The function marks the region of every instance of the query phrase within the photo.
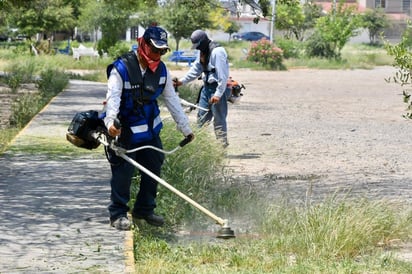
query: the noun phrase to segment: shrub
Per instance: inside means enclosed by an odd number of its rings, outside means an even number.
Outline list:
[[[397,44],[393,45],[388,42],[384,43],[388,54],[394,58],[394,62],[393,66],[397,69],[394,76],[390,77],[386,80],[389,82],[393,82],[398,84],[402,87],[403,91],[403,100],[407,107],[406,112],[403,116],[406,118],[412,119],[412,102],[411,98],[412,90],[412,78],[411,74],[412,68],[412,53],[410,45],[409,47],[410,39],[407,33],[411,27],[411,23],[409,22],[406,30],[402,37],[402,41]]]
[[[338,59],[341,58],[341,51],[350,38],[357,35],[360,24],[360,18],[354,11],[354,7],[347,7],[343,5],[343,2],[340,2],[335,11],[321,18],[317,19],[313,35],[308,39],[307,48],[306,46],[308,57],[315,57],[334,58]]]
[[[293,39],[278,38],[277,40],[276,38],[276,43],[283,51],[283,58],[287,59],[290,58],[298,58],[300,54],[301,42]]]
[[[126,53],[131,50],[131,48],[128,44],[120,42],[118,42],[113,46],[108,49],[108,55],[113,58],[115,58],[122,55],[122,54]]]
[[[335,48],[334,43],[331,42],[326,39],[325,40],[319,32],[314,32],[308,39],[306,43],[306,53],[308,57],[313,57],[330,58],[339,58],[339,54],[335,52]]]
[[[284,70],[285,68],[283,61],[283,52],[280,48],[273,44],[269,41],[263,38],[262,40],[252,43],[250,50],[249,49],[247,60],[258,63],[262,64],[272,69],[279,70]]]
[[[33,76],[35,69],[35,63],[30,60],[22,63],[14,63],[9,66],[6,70],[7,70],[6,75],[6,84],[11,88],[12,92],[16,92],[19,87],[22,83],[29,83],[33,82]]]
[[[48,101],[54,96],[62,91],[67,85],[69,81],[69,76],[62,71],[57,70],[49,68],[41,72],[40,79],[36,83],[40,93],[43,100]]]

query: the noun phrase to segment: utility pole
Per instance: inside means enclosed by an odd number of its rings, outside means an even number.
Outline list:
[[[275,19],[276,15],[275,17],[276,9],[276,0],[272,0],[272,13],[270,29],[270,42],[273,43],[274,39],[273,39],[275,27]]]

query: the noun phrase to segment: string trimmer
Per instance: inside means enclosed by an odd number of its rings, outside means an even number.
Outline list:
[[[234,231],[229,227],[228,220],[219,217],[180,191],[152,172],[126,155],[129,153],[144,149],[153,149],[165,154],[170,154],[175,152],[187,144],[191,141],[190,136],[183,139],[176,148],[170,151],[166,151],[153,146],[144,146],[133,149],[127,150],[120,146],[115,138],[109,136],[106,129],[100,120],[96,111],[77,113],[70,126],[66,135],[67,140],[76,146],[90,149],[97,148],[99,144],[104,145],[106,149],[110,149],[114,151],[117,156],[122,158],[134,166],[148,175],[162,185],[205,214],[214,220],[222,227],[218,232],[217,238],[228,239],[235,237]],[[120,129],[120,123],[115,120],[115,126]]]

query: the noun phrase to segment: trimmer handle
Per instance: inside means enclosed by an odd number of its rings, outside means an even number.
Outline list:
[[[177,84],[178,78],[177,77],[173,77],[172,81],[175,82],[174,87],[176,93],[178,93],[178,88]]]
[[[116,118],[115,120],[114,118],[114,123],[113,124],[116,129],[120,129],[122,126],[120,120]]]
[[[190,134],[184,138],[179,144],[180,147],[182,147],[186,145],[191,142],[194,138],[194,135],[192,134]]]

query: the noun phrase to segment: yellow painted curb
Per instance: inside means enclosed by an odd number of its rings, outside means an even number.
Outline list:
[[[134,236],[133,238],[134,233],[133,229],[131,230],[126,231],[125,236],[124,248],[125,258],[125,273],[136,273],[135,271],[135,267],[134,248]],[[132,220],[132,215],[128,216],[129,219]]]

